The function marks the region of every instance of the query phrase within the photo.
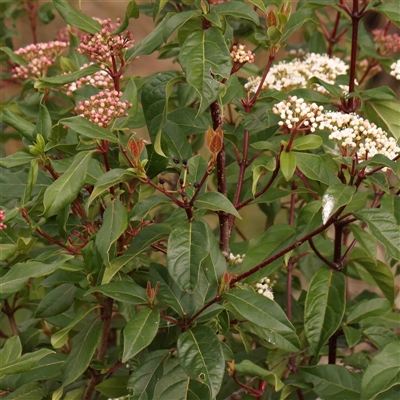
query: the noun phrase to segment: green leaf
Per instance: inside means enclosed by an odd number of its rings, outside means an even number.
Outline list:
[[[47,88],[54,88],[62,86],[76,81],[81,78],[89,75],[93,75],[96,72],[101,70],[99,65],[94,64],[74,72],[66,74],[51,77],[47,77],[36,80],[34,87],[35,89],[39,90]]]
[[[150,137],[152,142],[155,143],[157,135],[160,133],[166,121],[168,100],[173,88],[175,84],[184,78],[175,72],[164,72],[153,76],[144,86],[142,92],[142,105]]]
[[[242,219],[240,215],[235,208],[231,202],[222,194],[218,192],[207,192],[198,196],[194,203],[195,207],[199,209],[214,211],[223,211],[229,214],[233,215],[239,219]]]
[[[376,256],[371,258],[358,258],[354,260],[357,266],[359,265],[362,269],[364,273],[368,275],[369,284],[374,284],[378,286],[381,290],[390,303],[393,304],[395,297],[395,286],[393,274],[389,266],[383,262],[376,259]],[[376,249],[375,243],[373,244],[375,251]],[[366,280],[364,276],[362,276],[363,280]],[[360,274],[360,271],[357,267],[357,270]]]
[[[372,259],[376,259],[377,257],[377,252],[375,240],[373,239],[369,233],[368,233],[363,229],[357,225],[353,224],[349,225],[351,231],[358,243],[367,253]]]
[[[141,364],[130,376],[127,385],[128,388],[133,389],[133,395],[131,395],[131,400],[153,399],[154,390],[157,383],[163,374],[164,365],[170,354],[167,350],[160,350],[147,354]]]
[[[16,152],[4,158],[0,158],[0,167],[7,168],[12,168],[17,167],[28,164],[29,163],[33,160],[37,158],[37,157],[26,150],[23,150]]]
[[[146,290],[134,282],[124,281],[120,281],[116,282],[112,282],[104,285],[94,287],[89,290],[85,293],[85,296],[92,293],[97,292],[101,293],[118,301],[130,304],[135,305],[147,304],[147,299]]]
[[[354,213],[354,216],[361,221],[366,222],[373,236],[384,245],[389,255],[395,259],[400,261],[400,242],[399,227],[395,218],[392,214],[379,209],[370,209],[366,208]]]
[[[180,364],[186,373],[191,379],[199,381],[206,384],[211,389],[211,393],[213,398],[217,395],[220,389],[224,372],[225,365],[220,341],[214,331],[209,327],[202,325],[194,328],[181,334],[178,339],[177,348],[178,357]]]
[[[39,112],[37,120],[36,127],[37,134],[39,134],[47,141],[48,141],[51,135],[52,125],[52,120],[49,112],[45,104],[41,103],[39,107]]]
[[[127,384],[129,377],[130,376],[120,376],[116,377],[112,377],[105,380],[96,386],[96,390],[105,396],[109,398],[113,398],[113,396],[124,397],[129,394]]]
[[[234,1],[232,2],[226,2],[213,7],[213,10],[222,15],[235,17],[249,20],[258,25],[260,24],[258,15],[249,5],[239,2]]]
[[[14,400],[18,399],[22,400],[26,399],[33,400],[42,400],[43,398],[43,388],[39,383],[35,382],[30,382],[32,383],[28,383],[21,386],[17,385],[19,387],[10,394],[6,396],[7,400]]]
[[[281,170],[283,174],[286,181],[289,181],[292,177],[295,171],[296,167],[296,159],[293,153],[289,152],[283,151],[280,156],[280,162]]]
[[[339,399],[354,400],[360,400],[361,382],[361,375],[350,371],[344,367],[336,365],[320,365],[312,367],[299,367],[299,375],[307,382],[311,382],[314,386],[313,391],[319,396],[325,400],[335,400]]]
[[[276,302],[266,297],[252,291],[238,289],[234,289],[224,294],[223,297],[243,318],[256,325],[264,329],[268,334],[269,341],[286,350],[297,352],[301,347],[300,343],[293,326],[284,312]]]
[[[397,336],[392,330],[385,327],[377,326],[370,326],[362,331],[362,335],[367,337],[370,342],[381,351],[388,344],[397,340]]]
[[[35,137],[33,133],[35,129],[35,125],[27,121],[20,116],[11,111],[12,110],[5,109],[1,115],[1,121],[5,124],[10,126],[20,133],[23,137],[31,141],[35,141]]]
[[[329,186],[325,192],[322,198],[322,220],[325,225],[332,215],[342,207],[346,205],[351,202],[353,196],[356,191],[356,187],[343,184],[334,184],[336,185]]]
[[[157,309],[143,308],[129,321],[124,330],[124,344],[122,360],[123,363],[127,361],[136,355],[143,349],[150,345],[157,333],[159,326],[160,313]]]
[[[86,207],[86,211],[88,211],[89,207],[94,200],[99,196],[106,192],[111,187],[117,184],[125,181],[134,177],[134,173],[123,169],[113,169],[108,171],[99,178],[95,185],[87,203]]]
[[[0,284],[0,294],[9,294],[17,292],[21,289],[30,278],[36,278],[50,274],[74,257],[71,255],[60,254],[56,255],[52,255],[50,258],[40,260],[38,259],[29,261],[25,263],[16,263],[6,274],[2,276]]]
[[[293,152],[296,158],[296,164],[302,173],[303,172],[306,177],[312,180],[319,181],[327,185],[331,185],[336,183],[340,183],[339,179],[330,171],[322,157],[314,154],[305,153]]]
[[[51,343],[54,348],[61,348],[68,340],[68,334],[71,329],[82,320],[90,313],[99,306],[94,306],[82,311],[73,321],[64,328],[57,332],[52,335],[51,339]]]
[[[199,115],[216,99],[223,89],[224,85],[217,81],[211,74],[217,75],[223,78],[229,78],[231,69],[231,59],[229,51],[222,33],[218,28],[213,27],[206,30],[196,30],[189,34],[182,46],[179,56],[179,61],[186,74],[186,80],[197,92],[200,99]]]
[[[346,279],[343,273],[328,269],[323,268],[318,270],[311,280],[305,303],[304,322],[306,335],[312,349],[314,355],[317,356],[324,345],[327,341],[336,331],[340,325],[345,311],[346,302],[345,298],[346,290]]]
[[[169,225],[165,224],[152,224],[140,230],[133,240],[132,240],[128,249],[124,254],[124,255],[115,259],[111,263],[111,267],[106,269],[103,277],[102,284],[108,283],[117,272],[125,265],[151,246],[154,243],[170,235],[171,229]]]
[[[92,34],[98,33],[101,29],[101,26],[99,22],[87,16],[73,7],[65,0],[53,0],[54,5],[56,9],[61,16],[67,24],[74,26],[85,32]]]
[[[165,43],[173,32],[181,28],[185,23],[194,18],[201,18],[201,13],[197,10],[190,10],[186,11],[182,11],[170,17],[167,23],[163,33],[163,39]]]
[[[298,138],[293,141],[292,148],[293,150],[297,150],[302,151],[307,150],[316,149],[322,146],[323,142],[322,138],[321,137],[314,134],[312,135],[308,135]]]
[[[400,376],[399,372],[400,366],[400,349],[399,342],[395,341],[387,345],[381,352],[376,355],[365,371],[362,379],[361,398],[366,400],[375,399],[378,394],[384,393],[394,386],[400,384]]]
[[[290,15],[288,22],[284,28],[283,35],[280,41],[283,43],[297,30],[301,27],[307,22],[313,22],[318,25],[318,20],[315,16],[314,9],[319,7],[314,4],[307,2],[304,5]]]
[[[11,48],[7,47],[0,47],[0,51],[2,51],[7,54],[10,60],[11,61],[19,65],[26,66],[28,65],[27,61],[22,57],[14,53]]]
[[[79,135],[88,138],[96,140],[106,140],[113,143],[119,143],[117,136],[113,134],[108,130],[97,125],[89,121],[86,118],[79,116],[69,118],[60,120],[60,124],[64,125],[75,131]]]
[[[124,232],[128,226],[128,213],[123,203],[118,200],[115,200],[107,206],[103,216],[103,223],[96,236],[95,244],[104,261],[105,265],[110,265],[110,259],[115,258],[110,253],[112,245],[115,243]]]
[[[359,321],[370,317],[374,317],[384,315],[388,313],[391,309],[391,305],[387,299],[376,298],[374,299],[366,300],[358,303],[353,307],[351,309],[348,315],[347,320],[347,324],[359,322]]]
[[[132,18],[137,19],[139,18],[139,8],[135,1],[136,0],[130,0],[126,8],[124,21],[119,25],[120,26],[111,33],[114,35],[116,35],[122,32],[127,28],[129,24],[129,20]]]
[[[156,385],[153,400],[164,400],[168,399],[181,400],[212,400],[210,390],[206,384],[197,380],[191,380],[181,367],[178,360],[175,358],[170,358],[166,363],[164,370],[164,374]]]
[[[152,208],[156,207],[163,204],[172,204],[170,199],[163,195],[152,196],[142,200],[137,203],[132,209],[130,213],[130,221],[140,221],[145,218]]]
[[[62,384],[61,389],[74,382],[85,372],[90,363],[100,340],[102,329],[102,321],[99,319],[94,319],[89,323],[76,335],[72,341],[73,345],[70,353],[62,368],[63,372],[62,377]]]
[[[400,102],[395,99],[391,100],[380,100],[368,101],[364,103],[364,110],[368,119],[372,122],[374,122],[383,129],[390,133],[398,140],[400,140],[400,122],[398,117],[398,113],[400,108]]]
[[[173,227],[169,237],[167,253],[167,265],[169,273],[172,278],[178,285],[181,289],[192,293],[196,287],[199,280],[199,276],[201,271],[201,266],[208,253],[207,244],[204,239],[207,237],[207,227],[205,222],[201,221],[195,221],[193,222],[187,222],[179,226]]]
[[[35,316],[39,318],[43,318],[51,316],[60,314],[65,311],[67,311],[75,300],[75,295],[78,289],[72,284],[63,284],[58,287],[54,289],[47,294],[43,298],[39,304]]]
[[[379,5],[373,8],[373,10],[385,15],[388,19],[390,19],[393,23],[399,27],[400,27],[400,11],[397,2],[391,3],[384,2]]]
[[[272,372],[260,367],[249,360],[245,360],[239,363],[235,363],[234,367],[236,371],[246,376],[257,377],[261,379],[269,384],[274,387],[274,390],[278,392],[284,387],[284,383],[280,380],[276,374]]]
[[[298,238],[302,237],[309,233],[315,229],[322,225],[321,206],[321,201],[317,200],[309,202],[306,206],[302,207],[299,213],[297,220],[296,232]]]
[[[75,200],[85,183],[86,175],[93,152],[89,151],[87,152],[81,152],[76,155],[71,165],[64,174],[60,177],[45,190],[43,201],[45,219],[57,213],[61,209]]]
[[[22,350],[21,342],[19,336],[12,336],[4,343],[3,347],[0,351],[0,359],[2,364],[6,364],[15,361],[21,356]]]
[[[267,10],[264,4],[263,0],[249,0],[249,2],[253,4],[262,11],[265,15],[267,14]]]
[[[54,352],[48,349],[41,349],[37,351],[32,353],[27,353],[21,356],[16,360],[12,359],[7,362],[2,362],[0,366],[0,377],[16,374],[26,371],[28,371],[35,366],[37,362],[49,354],[54,353]]]
[[[361,337],[361,332],[357,329],[344,325],[343,327],[343,331],[349,348],[351,348],[357,345],[360,341],[362,336]]]

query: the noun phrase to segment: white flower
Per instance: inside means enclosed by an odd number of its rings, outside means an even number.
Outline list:
[[[328,112],[324,116],[317,129],[330,131],[329,139],[336,141],[341,149],[343,155],[350,156],[357,154],[359,161],[367,160],[377,154],[381,154],[393,160],[400,151],[400,148],[393,137],[388,137],[386,132],[369,121],[354,113],[350,114],[346,114],[339,112]]]
[[[391,70],[393,70],[389,73],[398,80],[400,80],[400,58],[399,60],[391,65]]]
[[[238,254],[235,256],[234,254],[230,253],[229,257],[229,261],[234,264],[239,265],[237,264],[242,264],[244,260],[245,256],[245,254]]]
[[[262,89],[273,89],[287,92],[298,88],[302,88],[306,87],[307,82],[311,77],[316,77],[330,84],[334,84],[338,75],[346,74],[349,67],[339,57],[330,57],[325,54],[318,54],[312,53],[307,55],[303,60],[296,58],[289,62],[283,60],[277,64],[272,66],[263,85]],[[261,80],[261,77],[251,77],[245,85],[246,89],[255,93]],[[314,88],[317,92],[326,93],[326,89],[319,85],[315,85]]]
[[[263,278],[254,285],[256,292],[270,299],[270,300],[274,300],[274,296],[272,291],[272,287],[270,285],[270,279],[266,277],[264,278]]]
[[[313,132],[317,129],[319,122],[322,122],[323,118],[322,114],[323,108],[315,103],[306,103],[304,99],[296,96],[289,96],[289,101],[284,100],[273,107],[273,111],[275,114],[280,115],[281,121],[277,124],[280,126],[285,126],[289,129],[299,129],[306,128]]]

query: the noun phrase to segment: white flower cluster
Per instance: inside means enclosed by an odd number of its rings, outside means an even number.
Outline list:
[[[270,300],[274,300],[274,295],[272,291],[272,289],[271,282],[269,278],[262,278],[261,280],[254,285],[257,292],[258,293],[270,299]]]
[[[272,66],[264,82],[262,89],[273,89],[287,92],[296,89],[306,87],[308,80],[314,76],[330,84],[334,84],[338,75],[346,74],[349,67],[339,57],[330,57],[325,54],[320,54],[312,53],[306,55],[304,59],[297,58],[290,61],[282,61],[277,64]],[[251,77],[245,85],[246,90],[256,92],[261,81],[260,77]],[[314,89],[319,92],[326,93],[326,89],[319,85],[315,85]]]
[[[130,397],[128,394],[127,396],[123,396],[115,398],[108,398],[108,400],[125,400],[129,398]]]
[[[237,63],[243,64],[248,62],[249,63],[253,63],[254,61],[255,55],[251,51],[247,51],[245,50],[246,46],[241,44],[237,45],[234,45],[230,54],[234,62]]]
[[[238,254],[235,256],[234,254],[230,253],[229,257],[229,261],[234,264],[242,264],[245,257],[245,254]]]
[[[400,58],[399,60],[391,65],[391,70],[390,74],[398,80],[400,80]]]
[[[356,153],[360,160],[365,160],[370,158],[377,154],[381,154],[392,160],[400,151],[400,148],[393,137],[388,137],[386,132],[369,121],[356,114],[346,114],[339,112],[327,112],[323,117],[323,121],[319,124],[318,129],[322,130],[326,129],[331,132],[328,139],[337,141],[342,150],[343,155],[350,156]]]
[[[280,126],[285,126],[289,129],[310,129],[311,132],[315,132],[318,126],[318,123],[322,122],[324,117],[322,116],[323,107],[313,103],[306,103],[304,99],[296,96],[290,96],[288,101],[284,100],[274,106],[273,111],[275,114],[280,115],[281,121],[277,124]]]
[[[76,81],[66,85],[67,90],[66,95],[71,96],[74,91],[83,87],[88,84],[100,89],[106,89],[110,90],[113,89],[113,80],[106,71],[103,69],[96,72],[92,75],[90,75],[80,78]],[[81,70],[88,67],[88,66],[94,64],[92,63],[88,64],[84,64],[80,69]],[[104,68],[103,64],[101,68]]]

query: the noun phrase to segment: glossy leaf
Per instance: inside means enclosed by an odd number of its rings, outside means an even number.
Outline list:
[[[186,223],[173,228],[169,237],[167,253],[167,265],[169,273],[173,280],[184,290],[189,292],[193,292],[197,285],[199,280],[199,276],[201,272],[201,265],[208,252],[207,244],[204,239],[207,235],[207,229],[206,224],[202,221],[195,221],[190,223]]]
[[[178,357],[180,364],[186,373],[191,379],[196,380],[206,384],[211,389],[212,397],[216,396],[220,389],[224,372],[225,365],[221,345],[217,336],[211,328],[206,326],[198,326],[181,334],[178,339],[177,348]]]
[[[152,310],[149,308],[143,308],[129,321],[124,330],[124,344],[122,362],[126,362],[137,354],[151,343],[156,335],[159,327],[160,314],[157,309]]]
[[[113,31],[114,36],[115,35],[122,32],[128,27],[130,18],[138,19],[139,15],[139,8],[135,1],[136,0],[130,0],[127,6],[126,5],[125,16],[124,20],[118,27],[118,28]]]
[[[81,152],[76,155],[73,162],[66,172],[47,188],[44,194],[43,203],[45,209],[44,214],[46,218],[51,216],[58,212],[62,208],[76,199],[85,182],[86,175],[93,152],[89,151],[87,152]]]
[[[17,263],[4,275],[2,277],[0,284],[0,294],[10,294],[20,290],[30,278],[35,278],[48,275],[56,270],[73,257],[74,256],[63,254],[54,255],[46,259],[38,260],[31,260],[27,262]]]
[[[109,188],[117,184],[125,181],[134,177],[135,176],[132,172],[122,169],[113,169],[108,171],[99,178],[95,185],[87,203],[86,207],[87,211],[92,202],[98,197],[104,193],[108,191]]]
[[[62,368],[63,372],[62,377],[62,387],[58,390],[62,391],[62,388],[76,381],[86,370],[89,365],[100,340],[102,329],[102,321],[99,319],[94,319],[86,325],[84,329],[79,332],[74,338],[72,342],[73,344],[72,350],[69,355]],[[55,397],[53,393],[53,398]]]
[[[306,336],[314,354],[317,356],[324,345],[327,341],[336,331],[340,325],[344,315],[346,303],[345,299],[346,287],[346,281],[343,273],[323,268],[317,271],[310,283],[305,304],[304,320]]]
[[[255,364],[249,360],[245,360],[241,362],[234,365],[236,371],[246,376],[257,377],[261,379],[269,384],[274,387],[274,391],[279,391],[283,388],[284,384],[278,377],[274,372],[265,369]]]
[[[259,26],[259,18],[257,14],[249,5],[243,3],[232,1],[234,2],[227,2],[220,4],[216,5],[213,9],[218,13],[226,16],[230,16],[249,20]]]
[[[99,252],[102,256],[105,264],[109,265],[110,261],[113,257],[110,253],[113,245],[125,231],[128,226],[128,213],[123,203],[118,200],[115,200],[109,204],[104,213],[103,218],[103,223],[96,236],[95,244]]]
[[[281,170],[283,174],[286,181],[289,181],[292,177],[295,171],[296,167],[296,159],[293,153],[284,151],[281,153],[280,160]]]
[[[396,3],[387,3],[385,2],[373,8],[375,10],[382,14],[383,14],[395,24],[399,27],[400,27],[400,11]]]
[[[236,289],[223,294],[223,298],[229,302],[229,305],[233,306],[236,311],[248,321],[266,330],[269,334],[270,341],[277,343],[279,340],[279,347],[284,343],[285,349],[292,351],[298,351],[301,347],[299,340],[291,323],[284,312],[277,303],[266,297],[252,291]]]
[[[314,154],[305,153],[293,152],[296,158],[296,163],[301,172],[303,172],[306,177],[312,180],[319,181],[327,185],[338,183],[340,183],[339,179],[327,168],[326,164],[323,159],[319,156]]]
[[[127,383],[130,376],[119,376],[117,377],[112,377],[105,380],[96,386],[96,390],[103,394],[103,395],[107,397],[114,396],[125,397],[129,392],[127,387]]]
[[[197,197],[194,203],[195,207],[199,209],[217,211],[223,211],[229,214],[233,215],[239,219],[242,219],[239,213],[238,213],[233,205],[225,196],[218,192],[207,192]]]
[[[39,90],[47,88],[53,88],[58,87],[74,82],[79,79],[93,74],[101,69],[99,65],[94,64],[70,73],[51,77],[47,77],[41,78],[36,81],[34,85],[35,89]]]
[[[64,125],[75,131],[79,135],[84,136],[82,137],[98,140],[106,140],[113,143],[118,143],[118,138],[108,130],[97,125],[80,116],[60,120],[60,124]]]
[[[130,304],[135,305],[147,304],[147,299],[146,290],[134,282],[124,281],[119,281],[117,282],[113,282],[103,285],[94,287],[87,291],[85,295],[91,294],[97,292],[101,293],[118,301]]]
[[[145,218],[152,208],[156,207],[163,204],[172,204],[171,200],[167,197],[163,195],[152,196],[142,200],[135,205],[132,209],[130,213],[130,221],[139,221]]]
[[[43,318],[59,314],[69,309],[75,299],[75,295],[78,289],[72,284],[62,284],[48,293],[40,302],[36,311],[36,317]]]
[[[328,187],[322,198],[322,220],[325,225],[331,216],[342,207],[346,205],[351,202],[353,196],[357,188],[353,186],[348,186],[344,184],[336,184]]]
[[[366,318],[379,316],[384,315],[391,310],[391,305],[387,299],[375,298],[377,299],[373,299],[360,302],[358,304],[351,308],[347,318],[347,324],[354,323],[358,322]]]
[[[12,127],[17,131],[25,138],[31,141],[33,141],[35,137],[34,136],[35,125],[30,122],[26,121],[25,119],[11,111],[12,110],[5,109],[1,115],[1,121],[6,124]]]
[[[73,321],[64,328],[53,334],[51,338],[51,343],[54,348],[61,348],[68,340],[68,334],[70,330],[91,312],[98,307],[94,306],[82,311]]]
[[[123,255],[115,259],[111,263],[111,267],[106,269],[104,273],[102,284],[108,283],[117,272],[125,265],[151,246],[154,243],[168,236],[172,229],[166,224],[153,224],[155,225],[150,225],[140,230],[133,240],[132,240],[128,249]]]
[[[397,224],[395,217],[391,214],[379,209],[363,209],[354,213],[354,216],[361,221],[366,222],[373,236],[384,245],[389,255],[395,259],[400,261],[400,239],[399,230],[400,228]]]
[[[307,382],[314,384],[313,391],[320,397],[327,400],[335,400],[339,398],[350,400],[360,400],[361,384],[361,375],[350,371],[343,366],[335,365],[320,365],[312,367],[300,367],[299,372],[300,376]]]
[[[348,346],[351,348],[357,345],[360,341],[362,336],[361,337],[361,332],[357,329],[353,328],[349,326],[343,326],[343,330]]]
[[[223,89],[223,85],[211,76],[211,72],[215,75],[225,78],[229,78],[231,67],[231,61],[230,54],[221,31],[217,28],[211,28],[204,30],[197,30],[189,34],[182,46],[179,56],[179,61],[186,74],[187,82],[194,87],[198,94],[200,101],[199,113],[203,112],[217,97]]]
[[[170,354],[167,350],[158,350],[151,353],[146,356],[141,364],[130,376],[127,385],[127,387],[133,390],[133,395],[131,395],[132,400],[141,400],[145,398],[153,399],[153,396],[155,387],[157,383],[163,375],[164,365]]]
[[[16,374],[26,371],[28,371],[35,366],[37,362],[49,354],[53,353],[53,351],[46,349],[41,349],[32,353],[27,353],[21,356],[17,360],[11,359],[7,362],[2,362],[0,366],[0,377]]]
[[[22,351],[22,347],[21,342],[19,336],[13,336],[9,338],[8,338],[6,342],[4,343],[3,347],[0,351],[0,357],[2,364],[7,364],[17,360],[21,355]]]
[[[12,168],[17,167],[28,164],[33,160],[37,158],[38,157],[25,150],[21,150],[23,151],[16,152],[6,157],[0,159],[0,167],[7,168]]]
[[[322,146],[323,142],[323,141],[321,137],[314,134],[315,135],[308,135],[298,138],[293,141],[292,148],[293,150],[297,150],[302,151],[307,150],[316,149]]]
[[[382,352],[376,355],[365,371],[362,380],[361,398],[367,400],[374,399],[379,394],[384,393],[394,386],[400,384],[399,367],[400,369],[400,348],[397,340],[387,345],[382,351]]]
[[[99,22],[87,16],[73,7],[65,0],[53,0],[54,5],[56,9],[61,16],[65,21],[69,25],[75,26],[81,30],[88,33],[95,34],[101,30],[101,26]]]

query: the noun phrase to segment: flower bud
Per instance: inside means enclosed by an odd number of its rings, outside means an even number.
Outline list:
[[[274,26],[278,26],[278,20],[275,14],[275,12],[274,10],[270,10],[267,15],[267,26],[269,27]]]
[[[136,142],[133,137],[129,140],[128,144],[128,148],[134,159],[135,163],[139,162],[140,156],[144,148],[144,143],[143,139],[138,139]]]
[[[221,126],[217,126],[219,127],[214,131],[210,126],[207,131],[205,141],[206,146],[212,154],[215,157],[222,150],[223,144],[223,132]]]

